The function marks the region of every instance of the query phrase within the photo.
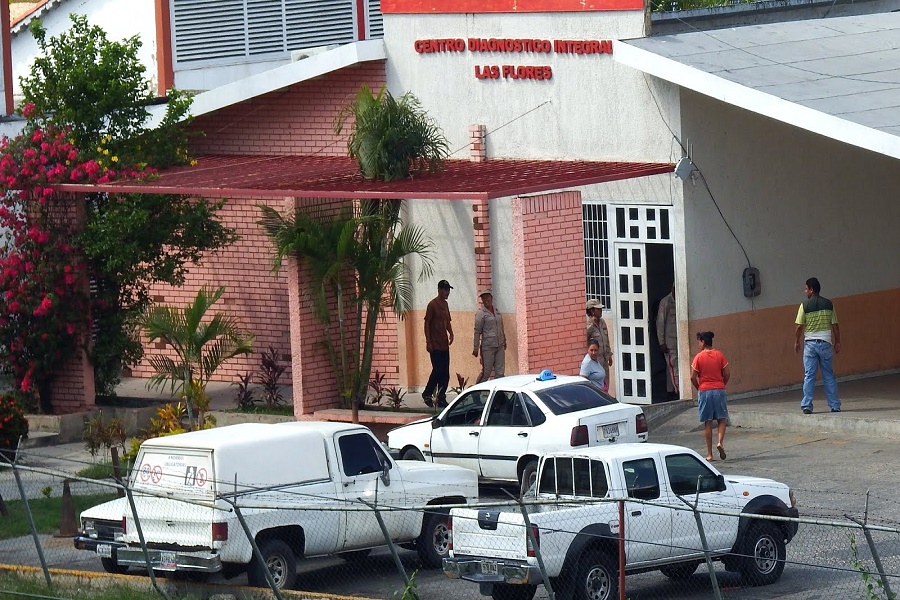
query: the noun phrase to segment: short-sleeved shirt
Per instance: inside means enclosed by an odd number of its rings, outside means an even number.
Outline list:
[[[425,320],[425,331],[426,341],[432,351],[449,351],[450,346],[448,332],[451,328],[451,317],[449,307],[447,301],[438,296],[428,303],[424,320]]]
[[[596,360],[592,359],[590,355],[586,354],[582,362],[580,369],[580,375],[602,386],[606,378],[606,370]]]
[[[715,389],[725,389],[725,385],[723,371],[729,364],[723,354],[718,349],[706,349],[701,351],[694,358],[691,366],[693,370],[698,373],[698,377],[699,383],[698,390],[703,391]]]
[[[795,324],[804,326],[804,340],[822,340],[832,343],[832,325],[838,324],[837,316],[832,303],[829,299],[818,295],[813,295],[800,305]]]

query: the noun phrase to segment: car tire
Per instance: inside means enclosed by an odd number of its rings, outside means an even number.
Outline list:
[[[700,563],[696,562],[690,562],[686,563],[682,563],[667,565],[660,568],[661,573],[670,579],[677,581],[685,580],[693,575],[697,569]]]
[[[528,584],[519,584],[515,585],[500,583],[495,583],[492,588],[491,594],[492,600],[532,600],[536,592],[537,586]]]
[[[119,565],[114,558],[101,557],[101,564],[103,568],[107,573],[116,574],[125,574],[128,570],[129,567],[126,565]]]
[[[401,456],[401,460],[425,461],[423,454],[416,448],[415,447],[404,450]]]
[[[594,549],[585,552],[580,559],[576,571],[575,577],[574,600],[618,600],[618,572],[616,561],[606,552]]]
[[[786,547],[783,534],[778,526],[768,522],[755,522],[748,527],[744,539],[742,555],[740,562],[740,571],[745,582],[753,586],[769,585],[777,581],[783,573],[786,555]]]
[[[522,472],[520,483],[520,496],[524,496],[535,482],[537,474],[537,461],[532,460],[526,464]]]
[[[339,553],[337,556],[344,560],[344,561],[348,563],[355,564],[359,563],[365,560],[370,554],[372,550],[370,549],[365,549],[363,550],[352,551]]]
[[[450,534],[449,523],[449,509],[435,510],[426,511],[424,515],[422,531],[416,543],[416,548],[420,559],[424,566],[431,568],[441,568],[443,558],[449,557]]]
[[[297,558],[287,543],[279,539],[272,539],[259,544],[259,549],[263,560],[261,562],[254,558],[248,570],[248,582],[251,587],[269,587],[264,569],[268,569],[278,590],[291,589],[295,586],[297,578]]]

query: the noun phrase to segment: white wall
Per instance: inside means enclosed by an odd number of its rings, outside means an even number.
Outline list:
[[[900,188],[900,169],[895,159],[845,145],[722,103],[686,90],[682,96],[683,131],[692,146],[694,162],[701,168],[728,223],[743,244],[753,265],[760,269],[762,293],[752,301],[756,309],[800,303],[806,278],[817,276],[828,298],[897,288],[900,277],[900,236],[896,235],[900,214],[897,192]],[[684,199],[689,305],[692,320],[750,310],[751,302],[742,295],[741,272],[747,263],[745,257],[720,216],[701,181],[685,183]]]
[[[487,125],[487,158],[584,159],[636,161],[667,161],[672,153],[668,138],[659,134],[659,116],[642,74],[615,62],[610,54],[582,55],[555,53],[522,53],[450,52],[419,54],[413,49],[415,40],[455,38],[524,38],[578,40],[622,39],[642,36],[643,14],[640,10],[611,12],[497,15],[493,14],[441,15],[385,15],[385,41],[388,56],[387,71],[388,86],[395,95],[411,90],[443,128],[453,150],[460,149],[452,158],[467,158],[468,126],[475,123]],[[549,81],[521,80],[480,80],[475,77],[476,64],[550,65],[554,75]]]

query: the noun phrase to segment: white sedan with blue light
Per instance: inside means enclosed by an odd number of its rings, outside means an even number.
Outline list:
[[[574,448],[631,442],[645,442],[648,437],[647,421],[640,407],[619,402],[581,376],[557,376],[545,370],[540,374],[509,376],[477,384],[465,390],[438,415],[396,428],[388,432],[388,446],[394,454],[405,460],[420,460],[461,466],[474,470],[482,479],[518,482],[524,492],[533,483],[539,455]]]

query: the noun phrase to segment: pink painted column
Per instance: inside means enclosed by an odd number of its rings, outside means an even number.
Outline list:
[[[577,374],[584,354],[584,300],[586,293],[584,271],[583,230],[581,196],[579,192],[571,191],[516,198],[512,200],[513,242],[519,372],[531,373],[546,369],[563,374]]]

